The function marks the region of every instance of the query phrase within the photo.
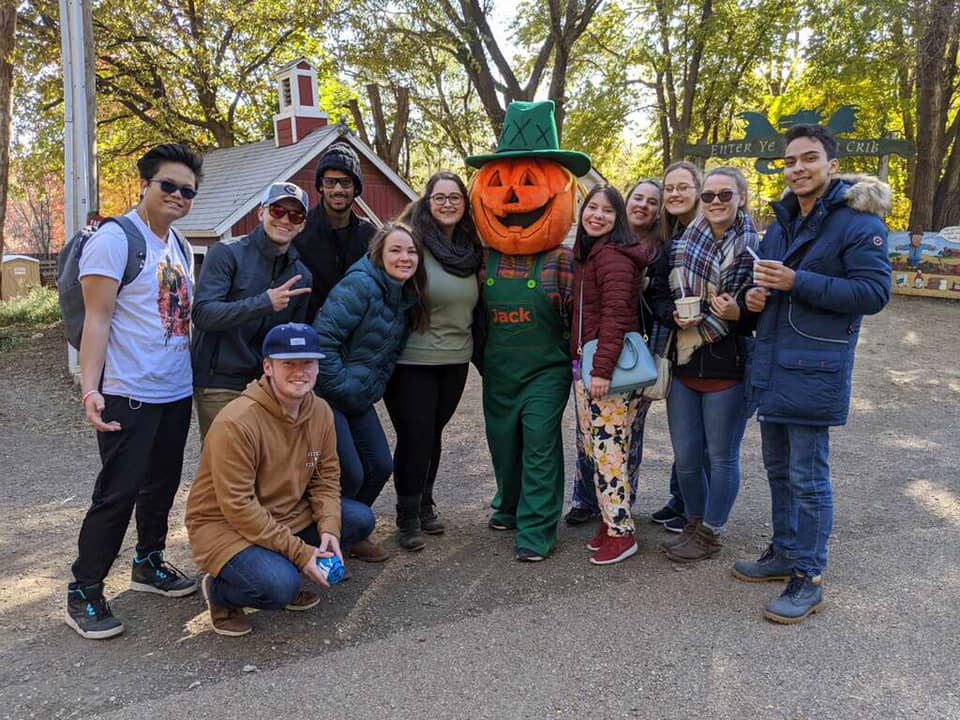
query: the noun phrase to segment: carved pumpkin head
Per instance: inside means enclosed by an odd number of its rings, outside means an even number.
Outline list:
[[[574,175],[559,163],[552,160],[529,158],[514,158],[493,161],[485,164],[476,175],[471,186],[472,215],[479,234],[487,245],[505,254],[513,255],[538,253],[560,245],[574,223],[576,203],[576,187]]]

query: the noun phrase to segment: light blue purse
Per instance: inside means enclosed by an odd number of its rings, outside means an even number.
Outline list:
[[[639,332],[631,331],[624,334],[622,348],[610,380],[609,394],[625,393],[656,384],[658,376],[656,364],[649,351],[644,337]],[[593,361],[598,344],[597,339],[582,343],[583,284],[581,280],[581,287],[578,319],[580,344],[579,348],[581,377],[585,385],[589,388],[592,373]]]

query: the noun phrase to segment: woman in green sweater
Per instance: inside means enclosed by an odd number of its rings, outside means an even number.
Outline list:
[[[397,440],[394,456],[394,479],[397,496],[397,519],[401,546],[410,551],[421,550],[425,545],[424,534],[441,534],[445,527],[436,514],[433,491],[440,459],[443,429],[452,417],[463,393],[473,349],[472,328],[474,310],[479,298],[478,273],[482,260],[482,251],[470,214],[466,187],[460,177],[447,171],[439,171],[428,180],[423,195],[407,208],[401,218],[412,227],[425,246],[423,264],[426,271],[430,310],[428,330],[412,333],[385,392],[384,400],[396,432]]]

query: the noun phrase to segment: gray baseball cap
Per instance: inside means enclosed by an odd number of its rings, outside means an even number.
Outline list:
[[[288,182],[282,183],[274,183],[267,187],[261,198],[261,206],[270,205],[287,198],[293,199],[300,203],[305,211],[307,210],[309,201],[307,193],[301,188],[295,184]]]

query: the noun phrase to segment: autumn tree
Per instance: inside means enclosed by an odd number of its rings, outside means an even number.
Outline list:
[[[7,201],[11,115],[10,116],[13,79],[13,54],[15,45],[17,16],[16,7],[11,3],[4,3],[0,8],[0,258],[4,252],[4,232]],[[2,293],[2,285],[0,285],[0,293]]]

